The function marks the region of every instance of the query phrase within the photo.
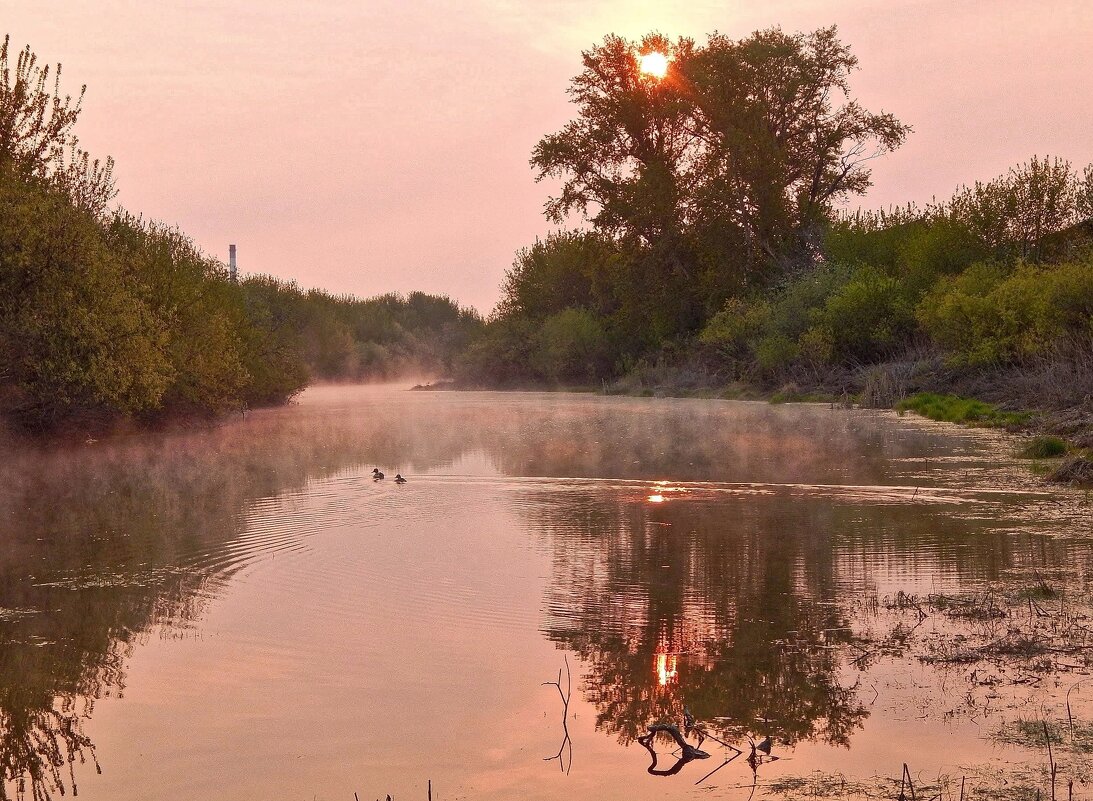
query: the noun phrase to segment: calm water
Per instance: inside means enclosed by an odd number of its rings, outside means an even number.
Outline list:
[[[899,592],[958,592],[1031,574],[1056,576],[1083,590],[1091,560],[1088,508],[1079,495],[1038,484],[1001,437],[884,413],[803,406],[549,394],[421,393],[372,388],[315,388],[292,407],[253,414],[211,431],[132,437],[37,453],[10,447],[0,457],[0,763],[7,779],[0,797],[58,797],[76,787],[82,799],[368,799],[425,800],[428,779],[436,799],[648,799],[763,796],[778,779],[821,771],[855,777],[898,776],[905,761],[931,777],[1032,757],[988,738],[982,715],[957,715],[966,687],[920,661],[893,657],[854,661],[853,632],[871,623],[869,600]],[[678,766],[671,741],[638,742],[649,723],[681,719],[684,707],[727,744],[772,736],[774,761],[731,760],[728,747],[706,740],[711,758]],[[557,679],[565,690],[567,661],[573,677],[566,742]],[[372,482],[374,465],[389,479]]]

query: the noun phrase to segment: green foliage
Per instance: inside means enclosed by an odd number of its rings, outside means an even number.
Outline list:
[[[541,372],[552,380],[588,382],[603,374],[608,351],[604,330],[598,318],[585,309],[569,308],[555,314],[545,320],[538,336],[537,362]]]
[[[974,424],[987,427],[1019,425],[1027,421],[1029,415],[1025,413],[999,411],[995,406],[974,399],[962,398],[951,395],[941,395],[933,393],[920,393],[899,402],[896,407],[899,412],[912,411],[934,420],[964,424]]]
[[[1093,219],[1093,163],[1086,166],[1080,180],[1077,185],[1075,193],[1075,200],[1077,215],[1080,220],[1088,222]]]
[[[1024,264],[1010,270],[998,265],[974,265],[956,277],[944,279],[924,298],[918,310],[918,317],[927,333],[946,351],[954,364],[975,365],[995,364],[1046,353],[1068,336],[1093,333],[1093,257],[1084,261],[1047,268]]]
[[[563,188],[546,205],[547,218],[560,223],[576,210],[589,216],[597,233],[618,243],[624,263],[610,309],[605,309],[587,274],[577,268],[578,282],[553,285],[563,307],[584,306],[603,316],[621,316],[610,327],[656,347],[699,330],[708,314],[745,286],[776,283],[788,270],[811,264],[819,231],[837,200],[862,192],[869,184],[868,159],[899,146],[910,130],[889,114],[871,114],[850,97],[848,77],[858,62],[831,28],[794,36],[773,28],[736,41],[715,33],[703,47],[687,37],[672,41],[657,33],[634,42],[613,35],[583,54],[584,70],[573,79],[570,93],[579,110],[575,119],[537,144],[531,159],[539,177],[560,179]],[[639,57],[654,50],[670,58],[668,76],[659,80],[638,71]]]
[[[171,413],[213,414],[250,405],[284,402],[302,389],[312,375],[327,378],[379,378],[410,371],[434,373],[449,370],[456,355],[483,325],[478,315],[445,298],[418,293],[365,300],[299,290],[295,285],[259,275],[237,284],[230,281],[222,265],[205,255],[181,232],[105,206],[113,196],[112,161],[99,162],[80,149],[73,132],[81,101],[60,93],[59,72],[40,67],[29,47],[18,54],[12,66],[7,38],[0,50],[0,413],[31,427],[47,428],[127,417],[151,418]]]
[[[0,170],[22,179],[48,182],[69,196],[78,209],[97,215],[104,212],[107,204],[116,194],[113,181],[113,160],[109,157],[104,161],[93,159],[80,146],[72,130],[79,115],[85,86],[74,100],[71,95],[62,95],[60,87],[61,67],[39,66],[37,57],[28,46],[18,52],[13,66],[11,60],[10,37],[6,36],[0,48]]]
[[[723,358],[738,362],[748,361],[752,356],[756,335],[768,327],[772,312],[770,304],[764,299],[749,303],[739,298],[731,298],[719,312],[712,317],[698,336],[699,342],[715,350]]]
[[[871,268],[866,267],[855,271],[851,277],[828,296],[823,305],[811,314],[812,327],[801,336],[809,341],[817,341],[830,345],[820,352],[823,362],[869,361],[888,355],[908,340],[915,322],[911,304],[907,300],[900,282]]]
[[[1031,458],[1035,459],[1059,457],[1065,455],[1068,449],[1067,444],[1063,439],[1053,436],[1041,436],[1032,438],[1020,454],[1023,458]]]
[[[834,222],[827,233],[824,248],[827,258],[832,262],[858,266],[869,266],[901,280],[910,294],[922,294],[940,277],[958,273],[972,263],[989,258],[993,253],[981,243],[965,223],[945,213],[943,207],[931,207],[923,212],[911,206],[887,212],[860,212]]]
[[[57,189],[14,177],[10,171],[0,170],[0,396],[4,410],[30,425],[51,425],[75,409],[84,415],[101,416],[133,413],[158,405],[174,374],[164,351],[170,333],[142,298],[141,287],[126,271],[124,263],[110,250],[100,224],[85,212],[78,209]]]
[[[617,247],[609,240],[595,233],[580,231],[562,231],[553,233],[518,252],[513,266],[506,274],[497,311],[500,316],[520,315],[533,319],[543,319],[571,307],[584,306],[604,315],[612,313],[617,306],[610,280]]]
[[[523,316],[508,316],[491,320],[480,335],[470,343],[459,359],[455,371],[458,378],[469,384],[513,385],[528,380],[534,380],[544,377],[535,369],[539,325]]]
[[[850,269],[837,265],[824,265],[785,284],[778,293],[749,301],[730,299],[722,310],[712,317],[698,337],[699,342],[713,349],[721,359],[737,366],[739,372],[747,372],[747,365],[754,364],[764,376],[775,377],[796,362],[802,361],[812,365],[827,365],[866,361],[889,354],[906,342],[916,326],[912,308],[899,281],[870,267]]]
[[[1091,216],[1089,207],[1091,166],[1080,176],[1067,160],[1033,157],[1029,161],[1013,168],[1006,174],[986,183],[978,182],[971,187],[962,187],[943,209],[946,216],[966,227],[976,239],[979,245],[997,258],[1017,258],[1037,262],[1067,256],[1066,239],[1058,236]]]
[[[238,407],[249,378],[242,361],[242,344],[239,334],[239,310],[241,299],[219,264],[201,254],[190,240],[177,230],[145,222],[125,212],[117,212],[105,227],[106,241],[112,252],[125,263],[132,278],[139,285],[142,298],[168,336],[163,352],[171,366],[172,379],[161,400],[163,406],[181,410],[216,412]]]
[[[775,374],[789,366],[792,361],[796,359],[800,352],[798,345],[791,339],[783,334],[775,333],[761,339],[756,343],[755,350],[756,363],[762,373],[768,375]]]

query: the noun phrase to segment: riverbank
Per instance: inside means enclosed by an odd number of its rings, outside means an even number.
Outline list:
[[[597,393],[611,395],[765,401],[773,403],[810,402],[920,414],[931,419],[976,427],[1002,428],[1023,439],[1017,449],[1036,461],[1036,469],[1055,482],[1093,485],[1093,369],[1075,356],[987,370],[962,370],[946,366],[940,356],[892,361],[852,368],[797,371],[784,383],[733,380],[697,356],[679,361],[650,363],[612,382],[574,385],[527,381],[494,385],[448,379],[413,387],[417,390],[446,391],[490,389]]]

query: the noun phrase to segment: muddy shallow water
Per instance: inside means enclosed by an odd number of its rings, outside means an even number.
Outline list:
[[[1058,797],[1089,798],[1088,762],[1093,746],[1093,690],[1084,643],[1093,559],[1090,505],[1082,493],[1040,484],[1004,436],[878,412],[749,403],[526,393],[419,393],[390,388],[317,387],[285,409],[258,412],[209,431],[136,436],[63,449],[5,449],[0,472],[0,752],[5,795],[97,799],[382,799],[440,799],[897,797],[904,763],[921,797],[985,794],[1049,798],[1054,763]],[[690,759],[667,734],[645,736],[655,723],[675,724],[708,757]]]

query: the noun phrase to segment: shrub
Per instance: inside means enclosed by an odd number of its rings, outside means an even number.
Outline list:
[[[579,381],[591,381],[603,372],[607,349],[603,326],[597,317],[585,309],[570,308],[546,318],[538,335],[537,361],[542,373],[556,381],[574,380]]]
[[[722,357],[739,360],[748,360],[752,358],[754,344],[768,324],[771,317],[771,306],[764,299],[751,302],[738,298],[732,298],[725,304],[724,308],[711,318],[699,335],[699,342],[715,351]]]
[[[761,371],[767,375],[775,374],[789,366],[799,356],[799,349],[796,343],[788,337],[782,334],[774,334],[760,340],[756,346],[756,360]]]
[[[537,326],[532,321],[519,315],[491,320],[480,335],[465,349],[455,364],[454,371],[457,380],[471,384],[508,384],[540,377],[534,366]]]
[[[867,361],[887,354],[908,339],[914,327],[914,316],[897,280],[874,269],[866,267],[857,270],[847,281],[828,296],[822,307],[812,313],[813,328],[818,331],[811,339],[830,343],[829,361]]]
[[[1064,455],[1067,451],[1067,444],[1063,439],[1053,436],[1041,436],[1033,439],[1021,450],[1020,455],[1024,458],[1054,458]]]
[[[954,364],[979,365],[1011,361],[1044,353],[1072,334],[1087,335],[1093,331],[1093,264],[1093,259],[1049,268],[1020,265],[1011,273],[995,265],[975,265],[957,277],[942,280],[923,300],[916,315],[931,338],[944,349]]]

